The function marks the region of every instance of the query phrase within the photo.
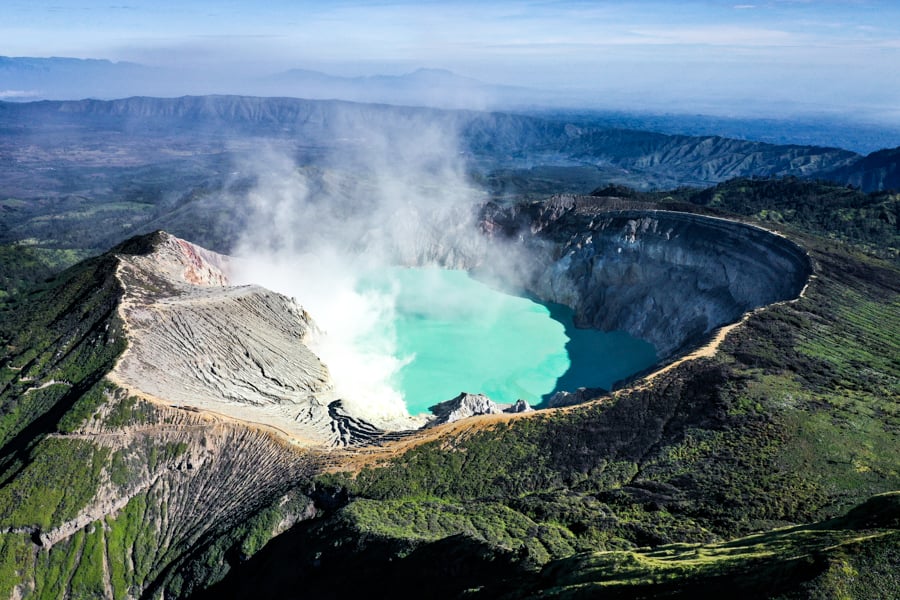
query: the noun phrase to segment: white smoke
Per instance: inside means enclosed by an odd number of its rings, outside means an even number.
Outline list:
[[[256,184],[247,197],[251,216],[234,254],[242,258],[234,275],[235,283],[256,283],[294,298],[307,310],[324,333],[312,342],[312,348],[329,368],[337,393],[351,412],[386,428],[410,426],[404,399],[393,383],[398,370],[412,357],[398,357],[394,325],[396,289],[360,289],[361,277],[391,265],[437,264],[470,267],[483,243],[475,227],[475,208],[483,202],[485,196],[468,183],[454,132],[412,116],[380,127],[358,123],[343,123],[324,168],[298,165],[282,150],[262,149],[255,160],[239,169],[255,174]]]

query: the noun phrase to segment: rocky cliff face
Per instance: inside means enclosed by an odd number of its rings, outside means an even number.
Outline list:
[[[762,229],[727,220],[669,211],[623,208],[627,203],[617,202],[614,210],[607,199],[567,196],[528,206],[486,210],[485,229],[492,235],[520,245],[533,260],[525,270],[528,289],[544,300],[565,304],[575,310],[577,325],[605,330],[624,330],[655,345],[661,358],[669,357],[722,325],[735,321],[747,310],[798,296],[812,270],[806,253],[794,243]]]

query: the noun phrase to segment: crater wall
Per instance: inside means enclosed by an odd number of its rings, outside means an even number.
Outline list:
[[[624,330],[655,345],[661,359],[668,358],[701,339],[716,328],[738,320],[743,313],[758,307],[798,296],[812,271],[809,258],[802,248],[790,240],[757,227],[719,218],[641,207],[630,208],[598,198],[566,196],[524,207],[486,210],[485,226],[489,234],[523,246],[531,260],[524,268],[528,289],[542,300],[564,304],[575,310],[576,325],[604,330]]]

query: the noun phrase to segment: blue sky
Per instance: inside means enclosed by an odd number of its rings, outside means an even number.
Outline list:
[[[162,65],[194,66],[212,70],[270,72],[299,66],[341,75],[398,74],[422,67],[444,68],[489,82],[607,94],[621,102],[653,97],[676,104],[756,102],[781,103],[823,110],[899,111],[900,84],[900,2],[893,0],[695,0],[659,2],[654,0],[493,2],[365,1],[309,2],[304,1],[174,0],[134,1],[126,0],[3,0],[0,22],[0,55],[94,57]]]

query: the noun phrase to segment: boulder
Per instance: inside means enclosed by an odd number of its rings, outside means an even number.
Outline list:
[[[504,412],[502,407],[483,394],[471,394],[463,392],[454,398],[437,404],[428,409],[437,417],[431,424],[432,426],[456,421],[476,415],[497,414]]]

